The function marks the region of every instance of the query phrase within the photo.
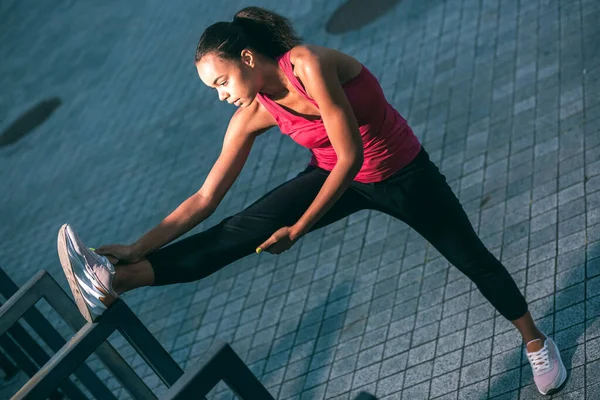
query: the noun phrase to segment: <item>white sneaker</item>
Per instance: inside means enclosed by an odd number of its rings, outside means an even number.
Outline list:
[[[107,258],[88,249],[81,241],[70,225],[65,224],[59,230],[57,243],[59,258],[68,282],[79,310],[87,321],[92,322],[96,319],[119,297],[112,287],[115,271],[114,267]]]
[[[539,392],[544,395],[549,395],[557,392],[565,382],[567,377],[567,372],[560,356],[559,350],[554,341],[544,334],[545,338],[544,346],[541,350],[534,352],[525,351],[532,368],[534,380]]]

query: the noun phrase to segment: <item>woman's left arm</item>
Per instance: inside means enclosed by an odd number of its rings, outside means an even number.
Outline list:
[[[325,49],[319,48],[308,48],[303,46],[298,53],[294,61],[295,71],[303,84],[307,92],[317,103],[328,136],[337,156],[337,162],[313,202],[299,220],[292,227],[285,227],[276,232],[257,249],[257,253],[263,250],[276,254],[286,250],[298,239],[310,230],[315,223],[325,214],[342,195],[361,168],[363,163],[363,145],[356,118],[338,77],[336,61],[332,60],[333,55]]]

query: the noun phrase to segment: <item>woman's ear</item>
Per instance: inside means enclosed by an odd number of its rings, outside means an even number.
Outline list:
[[[244,49],[241,53],[241,59],[243,63],[251,67],[255,67],[255,61],[254,54],[248,49]]]

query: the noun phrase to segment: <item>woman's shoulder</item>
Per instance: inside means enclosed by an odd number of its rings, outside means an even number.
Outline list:
[[[325,47],[315,45],[311,44],[302,44],[293,47],[289,52],[289,57],[292,64],[296,64],[303,61],[311,60],[315,60],[333,57],[337,51],[333,49]]]
[[[341,82],[344,82],[359,74],[363,66],[358,60],[351,56],[335,49],[309,44],[302,44],[291,49],[289,53],[290,63],[293,65],[301,68],[306,67],[313,67],[321,65],[334,66],[338,73]]]

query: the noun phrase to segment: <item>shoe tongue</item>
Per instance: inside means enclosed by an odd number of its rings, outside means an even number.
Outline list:
[[[539,353],[541,351],[546,347],[546,343],[540,339],[536,339],[527,343],[526,347],[527,353],[531,354],[535,353]],[[535,350],[530,350],[529,346],[532,343],[536,343]],[[542,345],[541,346],[541,347],[538,346]]]

